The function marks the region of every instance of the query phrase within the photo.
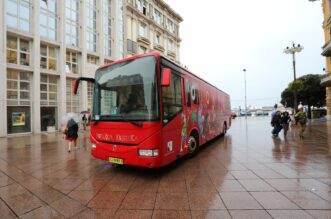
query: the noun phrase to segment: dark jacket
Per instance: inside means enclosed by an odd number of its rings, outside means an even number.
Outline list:
[[[70,119],[67,124],[67,136],[65,137],[70,138],[77,138],[78,136],[78,124],[72,119]]]
[[[271,124],[272,126],[279,125],[280,125],[281,116],[276,114],[276,115],[272,117]]]
[[[280,121],[281,124],[288,124],[291,120],[290,116],[288,115],[282,115]]]

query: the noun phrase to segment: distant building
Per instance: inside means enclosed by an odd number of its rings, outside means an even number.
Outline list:
[[[180,45],[181,39],[179,35],[179,24],[183,21],[182,17],[178,14],[168,5],[162,0],[126,0],[125,24],[126,26],[124,37],[127,41],[125,45],[125,56],[129,56],[153,51],[158,51],[172,60],[179,63],[180,59]]]
[[[321,80],[322,84],[326,86],[326,97],[327,113],[327,117],[331,118],[331,1],[329,0],[322,0],[322,5],[324,17],[323,26],[324,33],[325,39],[325,44],[322,48],[322,55],[326,57],[326,73],[327,75]]]
[[[61,117],[67,112],[79,113],[82,111],[91,110],[92,106],[93,83],[82,83],[77,96],[73,95],[72,88],[75,78],[82,76],[87,77],[94,77],[95,71],[98,66],[132,55],[156,50],[173,60],[179,63],[179,50],[180,46],[179,29],[179,24],[183,19],[165,3],[161,0],[10,0],[0,0],[0,7],[0,107],[0,137],[13,134],[30,133],[37,133],[58,129]]]

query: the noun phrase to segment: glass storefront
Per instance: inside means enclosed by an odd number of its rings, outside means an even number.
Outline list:
[[[54,130],[56,129],[57,125],[56,117],[57,113],[56,107],[41,107],[41,112],[40,110],[41,118],[41,131],[45,131]]]
[[[30,106],[8,106],[7,109],[7,126],[8,134],[23,133],[31,132],[31,119]]]

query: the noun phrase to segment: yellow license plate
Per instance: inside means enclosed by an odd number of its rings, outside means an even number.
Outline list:
[[[109,162],[123,165],[124,161],[123,163],[123,159],[119,158],[109,157]]]

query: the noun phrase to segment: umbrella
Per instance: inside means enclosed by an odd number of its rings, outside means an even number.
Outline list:
[[[86,110],[82,111],[81,110],[80,114],[89,114],[90,112]]]
[[[70,112],[62,116],[61,121],[61,126],[60,126],[62,131],[64,131],[64,130],[67,126],[67,125],[71,126],[77,123],[79,123],[80,119],[79,121],[79,117],[76,113]]]

